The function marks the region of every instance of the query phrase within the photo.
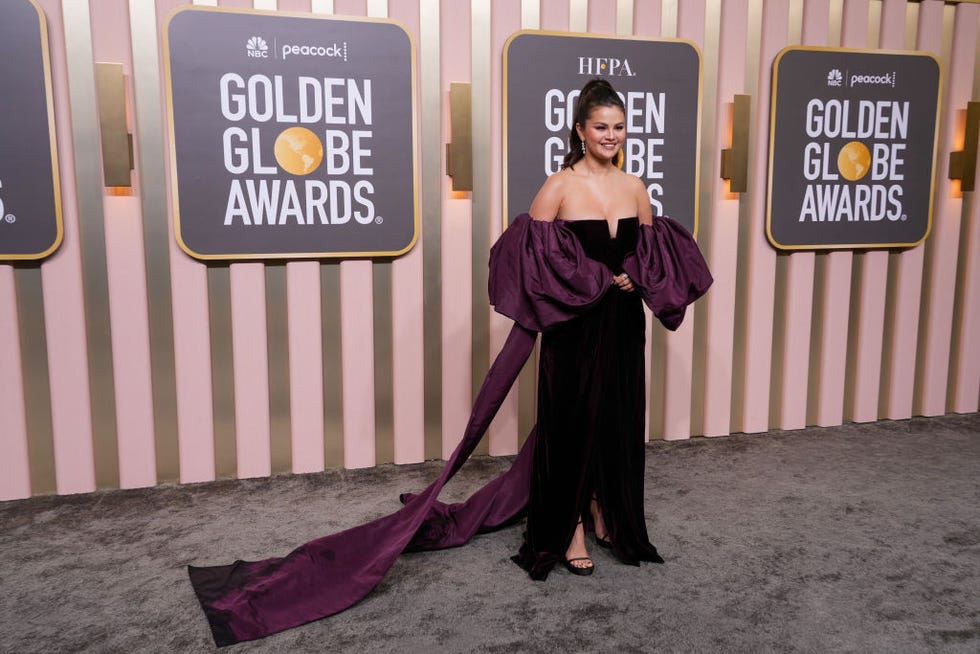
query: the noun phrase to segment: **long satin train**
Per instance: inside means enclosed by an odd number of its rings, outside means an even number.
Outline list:
[[[446,548],[463,544],[475,534],[507,524],[517,518],[526,505],[533,437],[533,432],[510,469],[460,504],[448,505],[436,500],[440,491],[476,448],[534,347],[536,333],[515,323],[502,349],[490,369],[477,396],[464,435],[439,477],[421,493],[401,496],[405,506],[394,513],[359,526],[305,543],[284,557],[212,567],[189,566],[190,579],[210,625],[217,646],[260,638],[346,610],[364,597],[377,585],[402,551]]]

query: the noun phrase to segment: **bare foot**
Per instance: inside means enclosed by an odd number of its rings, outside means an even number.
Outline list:
[[[593,564],[586,549],[583,525],[580,521],[576,527],[570,544],[566,552],[566,558],[571,566],[578,568],[585,569],[592,568]]]

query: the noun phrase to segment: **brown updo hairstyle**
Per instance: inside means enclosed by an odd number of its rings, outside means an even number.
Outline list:
[[[574,121],[569,134],[569,149],[564,158],[561,168],[573,168],[576,163],[585,157],[582,149],[582,141],[576,129],[576,125],[581,125],[584,130],[588,118],[596,107],[603,106],[617,107],[625,113],[624,103],[608,81],[598,78],[588,81],[580,92],[577,102]]]

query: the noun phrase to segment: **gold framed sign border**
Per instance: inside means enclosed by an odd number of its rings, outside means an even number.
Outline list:
[[[179,6],[169,14],[163,26],[163,53],[166,93],[169,167],[171,174],[171,193],[174,215],[174,235],[178,245],[189,256],[202,261],[271,260],[320,259],[395,258],[408,252],[418,243],[420,218],[419,213],[418,118],[417,45],[411,33],[402,22],[388,18],[325,15],[299,12],[228,8],[196,5]],[[411,96],[413,202],[413,236],[405,247],[396,251],[293,252],[286,253],[204,254],[193,251],[183,240],[180,227],[179,183],[176,165],[176,151],[170,55],[169,28],[172,21],[176,16],[185,12],[199,12],[241,15],[259,15],[277,18],[286,17],[323,21],[385,24],[394,26],[404,32],[411,46]]]
[[[772,66],[772,86],[770,98],[770,119],[765,229],[767,240],[775,249],[786,251],[900,249],[916,247],[925,241],[931,232],[933,222],[934,198],[936,183],[936,164],[942,95],[944,72],[940,59],[929,51],[858,48],[790,45],[783,48],[774,58]],[[929,204],[926,229],[922,237],[914,242],[838,244],[808,244],[788,245],[780,244],[771,232],[772,216],[773,164],[775,153],[775,137],[779,63],[786,54],[793,51],[808,51],[927,57],[935,61],[939,71],[935,120],[930,177]]]

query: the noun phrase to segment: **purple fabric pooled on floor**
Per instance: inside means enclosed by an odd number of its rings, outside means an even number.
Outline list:
[[[284,557],[254,562],[240,561],[225,566],[203,567],[188,566],[191,582],[208,619],[216,644],[222,646],[263,637],[339,612],[355,604],[377,585],[398,556],[407,548],[427,517],[432,516],[433,507],[445,506],[435,500],[439,492],[476,447],[533,348],[536,334],[515,324],[504,346],[484,380],[462,440],[439,477],[424,491],[411,497],[399,511],[362,525],[308,542]],[[481,520],[507,521],[507,511],[513,511],[514,501],[495,504],[496,493],[505,482],[502,477],[499,484],[471,502],[468,507],[480,507],[472,516],[483,514]],[[526,488],[526,466],[516,468],[507,482],[517,488]]]

